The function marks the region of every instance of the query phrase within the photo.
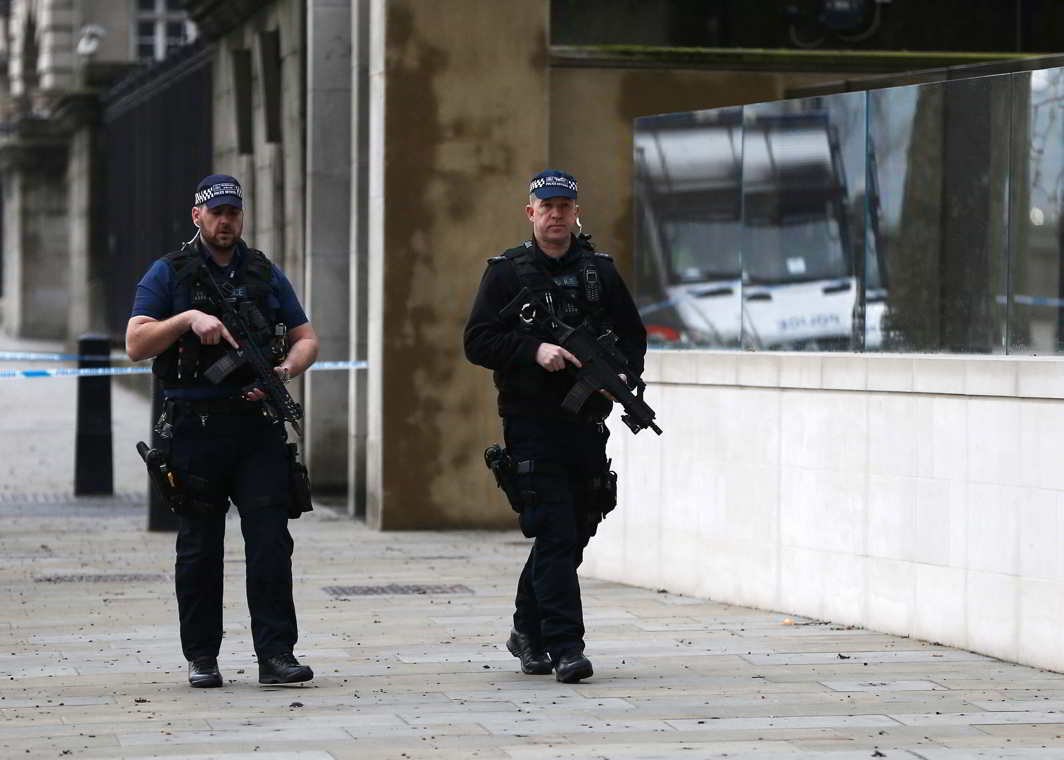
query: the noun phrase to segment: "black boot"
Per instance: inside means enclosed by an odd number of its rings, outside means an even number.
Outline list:
[[[520,660],[522,672],[526,674],[544,675],[550,673],[552,669],[551,663],[546,653],[533,645],[531,638],[526,634],[521,633],[513,629],[506,643],[507,648],[512,655]]]
[[[562,654],[555,663],[556,680],[565,683],[575,683],[583,679],[590,678],[593,674],[592,663],[579,651]]]
[[[279,684],[288,684],[308,681],[313,678],[313,672],[311,668],[298,662],[292,653],[288,652],[259,660],[259,683],[268,685]]]
[[[197,688],[212,688],[221,687],[223,683],[215,657],[199,657],[189,662],[188,680],[190,685]]]

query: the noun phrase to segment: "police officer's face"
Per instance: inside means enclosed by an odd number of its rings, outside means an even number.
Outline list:
[[[575,225],[579,209],[574,199],[561,196],[543,199],[533,196],[531,203],[526,208],[526,213],[532,224],[535,237],[542,244],[557,246],[568,245],[571,230]]]
[[[193,220],[199,226],[201,236],[208,245],[220,249],[230,249],[242,235],[243,217],[242,209],[227,204],[223,204],[213,208],[205,207],[193,207]]]

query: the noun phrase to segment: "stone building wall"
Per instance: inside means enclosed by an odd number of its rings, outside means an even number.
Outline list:
[[[287,273],[298,293],[303,288],[304,174],[303,76],[304,32],[302,3],[297,0],[281,0],[269,4],[215,42],[214,71],[214,138],[215,170],[236,176],[245,188],[245,235],[249,244],[261,249]],[[266,133],[263,86],[262,34],[276,30],[280,35],[280,51],[282,124],[279,139]],[[238,140],[237,89],[250,91],[251,142],[241,147]],[[250,80],[238,83],[234,53],[250,55]]]
[[[503,526],[512,522],[510,510],[499,502],[494,484],[488,482],[481,455],[485,446],[500,437],[490,373],[465,361],[461,343],[462,328],[487,258],[525,238],[528,224],[523,215],[525,183],[546,161],[548,132],[547,2],[498,3],[485,0],[448,0],[444,14],[438,4],[409,0],[374,0],[371,17],[370,98],[369,363],[367,465],[367,520],[376,528]]]

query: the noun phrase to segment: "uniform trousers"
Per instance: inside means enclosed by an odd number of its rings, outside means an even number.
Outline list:
[[[609,433],[604,424],[585,421],[575,417],[514,415],[503,418],[505,444],[514,462],[533,461],[532,473],[516,475],[520,491],[535,493],[526,502],[520,516],[521,526],[526,535],[535,539],[518,581],[513,621],[515,629],[529,636],[536,648],[543,648],[555,662],[565,654],[583,651],[585,632],[577,570],[582,561],[583,552],[595,530],[600,517],[588,502],[588,482],[606,471],[606,443]]]
[[[170,464],[180,482],[194,484],[198,497],[216,506],[208,514],[180,515],[176,547],[175,577],[183,654],[189,660],[218,654],[223,633],[224,532],[229,499],[237,507],[243,536],[246,565],[246,589],[254,647],[259,660],[294,650],[298,635],[292,590],[291,558],[294,544],[288,528],[289,479],[287,451],[282,427],[263,415],[196,414],[179,412],[175,422]]]

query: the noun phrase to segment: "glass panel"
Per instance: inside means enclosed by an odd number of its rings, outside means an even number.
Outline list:
[[[184,40],[185,34],[185,25],[180,22],[168,22],[166,25],[166,35],[168,40],[180,42]]]
[[[184,6],[185,0],[167,0],[166,5],[167,9],[171,11],[182,11]]]
[[[866,304],[867,308],[866,345],[871,350],[915,352],[992,353],[1004,351],[1007,260],[1009,163],[1011,103],[1010,76],[999,76],[868,92],[869,208]]]
[[[854,342],[854,314],[858,312],[858,267],[863,257],[862,230],[865,152],[865,94],[845,93],[831,96],[760,104],[744,107],[742,183],[742,347],[749,349],[778,350],[851,350],[859,347]]]
[[[724,108],[705,111],[636,119],[635,136],[636,295],[652,345],[672,347],[739,347],[741,311],[740,288],[742,108]]]
[[[138,0],[138,10],[142,12],[154,13],[156,10],[156,0]]]
[[[143,38],[153,38],[155,33],[155,23],[151,21],[139,21],[137,24],[137,36]]]
[[[154,42],[138,42],[137,47],[137,56],[139,60],[153,60],[155,57],[155,49]]]
[[[1064,69],[1057,68],[1013,75],[1013,181],[1010,234],[1011,302],[1009,306],[1008,349],[1010,353],[1035,354],[1064,354],[1064,227],[1061,222],[1064,199],[1062,188],[1064,157]]]

